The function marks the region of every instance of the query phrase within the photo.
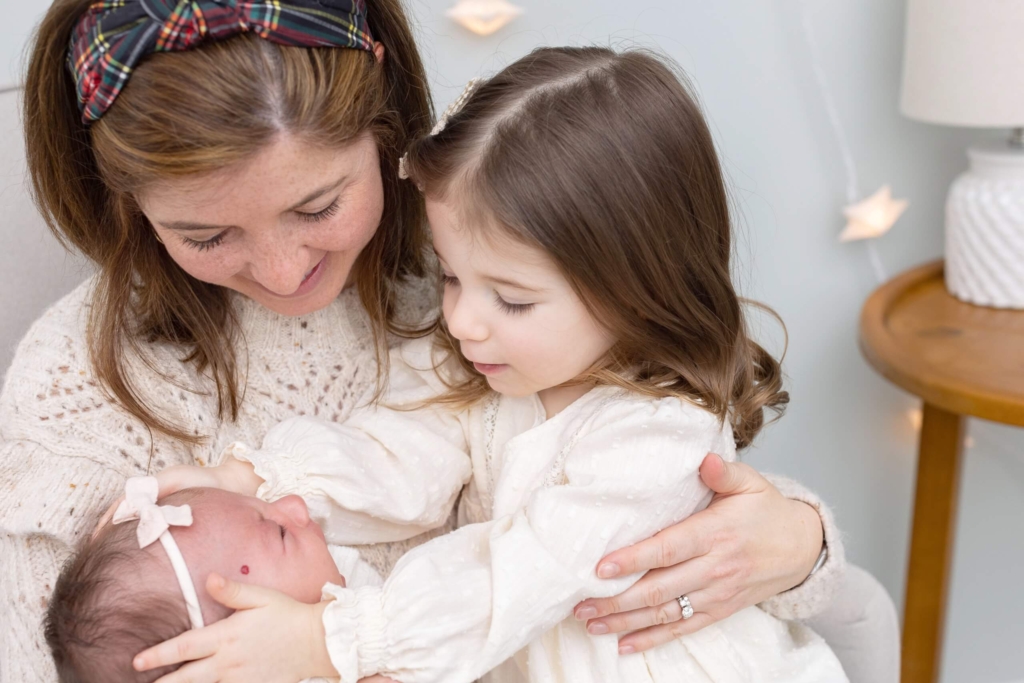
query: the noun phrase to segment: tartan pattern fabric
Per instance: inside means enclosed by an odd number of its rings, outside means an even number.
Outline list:
[[[151,53],[189,50],[204,40],[217,40],[248,32],[282,45],[306,47],[340,47],[373,51],[374,44],[366,20],[365,0],[99,0],[90,6],[73,30],[68,55],[68,66],[74,79],[83,122],[87,124],[99,119],[115,101],[138,62]]]

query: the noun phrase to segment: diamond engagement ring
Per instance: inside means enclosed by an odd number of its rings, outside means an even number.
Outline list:
[[[694,611],[687,596],[683,595],[676,599],[682,611],[682,619],[686,620],[690,618],[694,615]]]

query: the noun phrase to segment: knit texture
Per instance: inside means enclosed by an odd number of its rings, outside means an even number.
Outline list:
[[[91,370],[85,330],[94,282],[89,280],[45,313],[21,342],[0,394],[0,612],[0,682],[53,683],[57,677],[40,626],[57,573],[77,543],[89,535],[101,513],[122,493],[126,477],[155,473],[172,464],[213,464],[227,445],[235,441],[260,443],[269,428],[287,418],[306,415],[339,421],[375,387],[376,365],[369,320],[354,289],[347,290],[327,308],[303,317],[281,317],[243,296],[234,296],[234,307],[242,333],[237,344],[239,366],[247,372],[244,397],[237,422],[217,417],[216,395],[211,381],[180,361],[182,350],[166,345],[149,345],[151,367],[135,358],[130,364],[132,376],[149,405],[159,413],[207,438],[194,448],[150,432],[142,424],[111,402]],[[403,542],[360,547],[363,558],[385,577],[403,552],[423,541],[418,538]],[[433,304],[433,288],[420,281],[407,287],[401,294],[403,320],[421,320]]]

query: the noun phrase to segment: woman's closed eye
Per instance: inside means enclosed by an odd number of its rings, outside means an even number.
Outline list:
[[[300,219],[307,222],[322,222],[336,215],[340,207],[338,198],[336,198],[328,206],[316,212],[307,213],[305,212],[297,212]]]
[[[185,237],[180,237],[185,245],[196,249],[200,251],[206,251],[215,247],[222,243],[222,242],[227,232],[226,230],[207,240],[195,240]]]

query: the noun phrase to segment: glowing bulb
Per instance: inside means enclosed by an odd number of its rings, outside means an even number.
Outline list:
[[[523,13],[523,9],[504,0],[461,0],[446,12],[447,16],[475,34],[486,36],[494,33]]]
[[[915,409],[908,410],[907,416],[912,426],[915,431],[920,431],[923,423],[923,410],[919,408]]]
[[[839,237],[840,241],[845,242],[880,237],[889,231],[908,206],[908,202],[904,200],[893,200],[890,186],[883,186],[876,193],[860,202],[844,207],[843,212],[848,222],[845,228]]]

